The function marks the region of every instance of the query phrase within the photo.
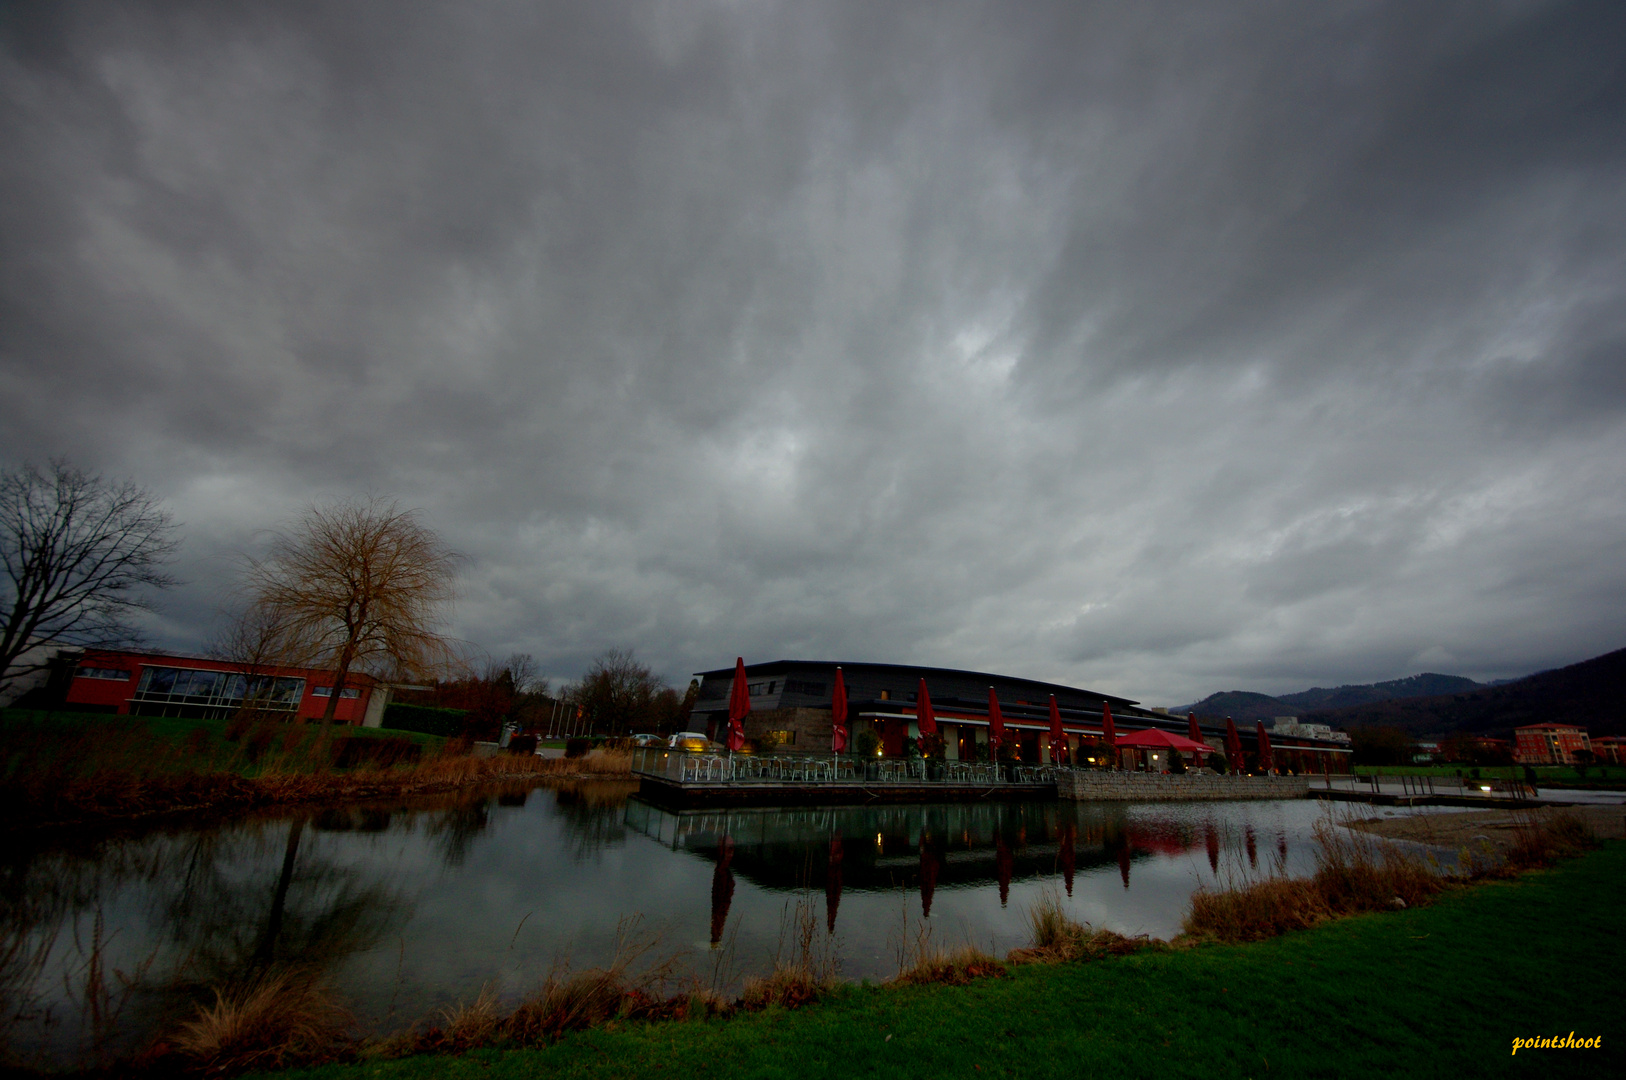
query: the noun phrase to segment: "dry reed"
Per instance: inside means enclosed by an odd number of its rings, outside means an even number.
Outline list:
[[[1309,879],[1286,878],[1278,872],[1261,881],[1225,889],[1200,889],[1192,895],[1192,908],[1183,925],[1187,934],[1230,942],[1253,941],[1312,926],[1326,919],[1368,911],[1407,907],[1425,903],[1449,884],[1434,865],[1419,853],[1340,826],[1330,819],[1324,819],[1315,825],[1317,870]]]
[[[759,1010],[771,1007],[794,1008],[811,1002],[826,994],[838,984],[838,962],[833,938],[821,930],[812,899],[804,894],[782,912],[780,934],[770,974],[764,977],[748,979],[744,985],[739,1007],[748,1010]]]
[[[1027,912],[1030,934],[1030,945],[1010,951],[1006,959],[1011,964],[1072,962],[1137,952],[1150,946],[1150,939],[1145,936],[1130,938],[1109,930],[1096,930],[1067,917],[1057,892],[1052,886],[1041,890],[1037,899]]]
[[[917,985],[932,984],[963,985],[980,978],[1005,976],[1006,968],[998,959],[968,942],[952,948],[933,940],[932,926],[924,920],[912,927],[906,913],[901,932],[896,941],[899,971],[890,982],[899,985]]]
[[[232,1073],[252,1068],[275,1068],[330,1058],[347,1043],[352,1017],[318,981],[300,972],[281,972],[229,995],[218,992],[213,1007],[200,1007],[195,1019],[182,1024],[170,1041],[175,1053],[212,1074]]]

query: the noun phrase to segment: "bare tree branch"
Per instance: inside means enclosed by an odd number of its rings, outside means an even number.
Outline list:
[[[177,548],[172,518],[148,492],[128,480],[108,482],[57,457],[45,474],[31,464],[0,475],[0,644],[0,687],[45,666],[44,658],[23,663],[19,658],[33,646],[49,643],[88,648],[112,648],[134,644],[141,637],[130,621],[135,612],[152,608],[146,591],[175,584],[162,567]]]
[[[457,660],[451,642],[436,629],[441,613],[452,601],[456,557],[417,518],[416,511],[401,511],[395,503],[370,500],[337,502],[311,507],[289,532],[277,534],[267,559],[250,564],[250,587],[259,608],[272,613],[289,639],[309,644],[314,663],[334,668],[336,676],[323,720],[330,722],[351,671],[423,678],[448,669]]]

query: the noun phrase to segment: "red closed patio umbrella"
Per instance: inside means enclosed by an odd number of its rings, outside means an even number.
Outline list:
[[[995,689],[990,685],[989,692],[989,706],[988,710],[989,728],[990,761],[997,761],[999,748],[1004,740],[1004,724]]]
[[[745,667],[742,657],[738,657],[729,705],[729,729],[727,737],[727,747],[730,752],[737,752],[743,749],[745,739],[742,721],[750,714],[749,692],[747,687]]]
[[[1053,764],[1060,762],[1065,755],[1067,745],[1057,702],[1053,693],[1049,698],[1051,760]]]
[[[1203,740],[1199,723],[1194,711],[1188,715],[1188,736],[1192,741],[1201,743]]]
[[[1261,721],[1256,721],[1256,733],[1259,767],[1267,773],[1273,772],[1273,756],[1268,736]]]
[[[1115,727],[1108,702],[1103,701],[1103,739],[1107,748],[1110,768],[1115,769],[1119,768],[1119,760],[1116,747],[1117,743]]]
[[[938,734],[938,729],[924,677],[919,682],[919,686],[917,698],[917,725],[921,736],[934,736]]]
[[[1229,760],[1229,768],[1232,773],[1237,773],[1243,771],[1243,753],[1239,734],[1234,722],[1231,718],[1227,716],[1226,721],[1227,732],[1226,739],[1227,756]]]
[[[847,699],[842,669],[836,667],[832,704],[832,728],[833,752],[838,755],[846,748],[848,736],[846,722],[848,710]]]

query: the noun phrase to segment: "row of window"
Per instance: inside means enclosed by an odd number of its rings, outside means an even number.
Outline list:
[[[252,698],[266,705],[294,708],[304,692],[305,679],[299,677],[247,676],[235,673],[194,669],[146,666],[134,695],[138,699],[195,699],[209,703],[232,703]],[[77,677],[123,681],[131,679],[131,672],[123,669],[80,667],[75,673]],[[331,698],[333,687],[319,686],[312,689],[311,696],[318,698]],[[350,687],[341,692],[341,700],[354,700],[360,697],[360,688]]]

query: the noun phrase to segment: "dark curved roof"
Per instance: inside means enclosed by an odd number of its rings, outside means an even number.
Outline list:
[[[1082,696],[1120,706],[1133,706],[1139,703],[1135,700],[1078,687],[988,672],[917,665],[862,662],[782,660],[745,665],[748,676],[769,676],[807,668],[830,670],[840,666],[845,672],[908,672],[911,679],[939,677],[976,680],[986,684],[998,683],[1010,686],[1024,686],[1046,695],[1053,693],[1071,697]],[[735,670],[731,666],[692,674],[702,679],[731,679]]]

